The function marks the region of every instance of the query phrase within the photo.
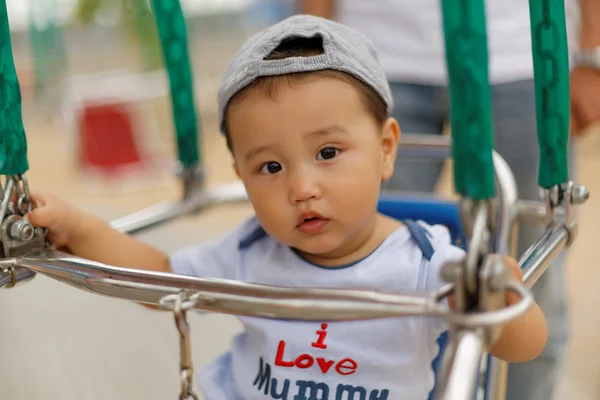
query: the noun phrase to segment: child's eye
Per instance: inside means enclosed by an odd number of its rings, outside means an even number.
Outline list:
[[[266,174],[274,174],[282,170],[282,166],[279,163],[275,162],[268,162],[264,164],[263,164],[260,170],[261,173]]]
[[[340,150],[332,147],[328,147],[323,149],[318,152],[317,159],[320,160],[324,160],[331,159],[335,157],[339,154]]]

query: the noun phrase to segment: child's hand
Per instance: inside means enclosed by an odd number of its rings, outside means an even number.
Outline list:
[[[48,229],[48,240],[58,247],[67,247],[71,240],[82,232],[86,214],[75,207],[61,200],[54,195],[46,194],[32,193],[31,197],[36,207],[24,217],[35,227],[43,227]]]
[[[51,194],[32,194],[32,199],[36,207],[25,216],[34,227],[44,227],[48,229],[48,239],[56,246],[69,253],[81,258],[120,267],[150,270],[162,272],[172,272],[168,256],[161,251],[128,235],[115,230],[110,223],[90,213],[85,212]]]
[[[505,361],[516,363],[517,362],[528,362],[540,355],[546,344],[548,333],[548,329],[546,319],[538,304],[534,302],[531,308],[524,314],[505,325],[501,334],[491,350],[490,354]],[[523,282],[523,274],[516,260],[511,257],[503,257],[503,261],[510,271],[512,281]],[[518,303],[521,299],[519,295],[511,291],[506,291],[504,297],[506,305],[510,306]]]

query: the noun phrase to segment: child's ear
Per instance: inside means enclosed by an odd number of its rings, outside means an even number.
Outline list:
[[[398,123],[395,119],[390,117],[384,122],[382,130],[381,140],[382,162],[382,178],[384,181],[388,179],[393,175],[397,151],[398,146],[401,133]]]

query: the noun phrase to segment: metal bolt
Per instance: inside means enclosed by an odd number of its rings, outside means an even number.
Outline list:
[[[32,225],[28,222],[24,220],[19,220],[11,224],[9,233],[12,238],[16,240],[26,241],[31,239],[34,235],[34,229]]]
[[[459,268],[462,266],[458,263],[448,262],[442,266],[440,273],[441,279],[447,283],[455,283],[460,273]]]
[[[571,203],[574,204],[578,205],[579,204],[583,204],[589,197],[589,192],[585,186],[581,185],[575,185],[572,187],[571,194]]]

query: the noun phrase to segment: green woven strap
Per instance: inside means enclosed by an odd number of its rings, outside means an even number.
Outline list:
[[[198,140],[199,127],[194,98],[192,72],[188,53],[186,24],[179,0],[152,0],[158,30],[170,84],[172,108],[177,142],[179,160],[185,168],[200,164]]]
[[[488,62],[485,8],[483,0],[441,0],[451,103],[452,150],[454,163],[454,177],[455,189],[460,195],[477,200],[489,199],[495,196],[495,176],[492,156],[493,142],[490,87],[488,77]]]
[[[0,0],[0,107],[0,174],[11,175],[25,173],[29,168],[27,157],[27,143],[22,119],[21,96],[20,87],[13,59],[9,24],[6,4],[6,0]]]
[[[535,78],[538,136],[540,155],[538,175],[538,182],[541,187],[548,188],[564,182],[568,180],[568,144],[570,119],[569,92],[569,73],[567,39],[565,16],[564,0],[529,0],[533,59]]]

